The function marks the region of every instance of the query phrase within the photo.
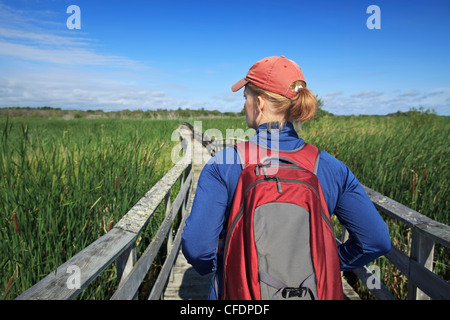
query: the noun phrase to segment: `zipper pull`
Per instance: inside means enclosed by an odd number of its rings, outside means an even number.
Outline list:
[[[255,167],[255,175],[258,176],[259,176],[259,169],[260,165],[258,163]]]
[[[277,188],[279,193],[282,193],[281,183],[280,182],[278,176],[276,176],[274,177],[277,183]]]

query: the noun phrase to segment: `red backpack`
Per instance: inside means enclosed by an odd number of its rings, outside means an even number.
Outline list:
[[[222,299],[232,300],[289,299],[308,299],[331,300],[343,299],[343,294],[338,253],[332,223],[319,181],[316,174],[319,156],[319,150],[313,145],[305,144],[300,148],[291,152],[272,151],[250,142],[243,142],[235,145],[244,167],[239,179],[228,221],[227,235],[224,250],[224,267],[222,293]]]

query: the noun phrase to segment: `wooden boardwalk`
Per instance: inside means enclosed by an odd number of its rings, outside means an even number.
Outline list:
[[[203,276],[199,275],[187,261],[180,248],[172,275],[170,276],[168,284],[164,293],[164,300],[207,300],[210,289],[212,274],[210,274]],[[204,165],[211,157],[209,153],[198,140],[193,139],[193,190],[192,194],[194,197],[199,176]]]
[[[180,250],[175,266],[167,287],[164,293],[164,300],[207,300],[211,285],[212,277],[213,274],[209,274],[204,276],[199,275],[188,262]]]
[[[213,273],[203,276],[199,275],[188,262],[180,250],[173,273],[164,294],[164,300],[207,300],[211,286]],[[346,300],[360,300],[360,298],[350,285],[342,278],[344,294]]]
[[[212,282],[212,278],[213,274],[209,274],[204,276],[199,275],[187,261],[180,249],[172,274],[171,274],[166,288],[163,297],[164,300],[206,300],[208,297]],[[199,175],[204,165],[211,157],[207,149],[203,147],[201,143],[194,139],[193,142],[193,158],[194,182],[192,195],[195,195],[195,192]],[[343,286],[345,298],[349,300],[360,300],[360,298],[343,277]]]

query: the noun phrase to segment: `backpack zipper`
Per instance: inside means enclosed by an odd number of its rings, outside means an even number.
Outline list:
[[[267,181],[276,181],[277,185],[277,189],[279,193],[282,193],[282,190],[280,181],[279,177],[275,175],[276,176],[268,176],[266,174],[264,180]]]
[[[305,170],[304,168],[297,165],[292,164],[278,163],[260,163],[255,165],[255,175],[259,177],[259,173],[260,169],[263,169],[263,173],[265,173],[264,170],[265,167],[272,167],[279,168],[292,169]]]

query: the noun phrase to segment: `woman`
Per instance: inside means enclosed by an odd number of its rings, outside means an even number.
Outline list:
[[[295,131],[293,123],[310,121],[317,110],[317,101],[315,96],[306,86],[306,82],[300,67],[293,61],[281,56],[262,59],[252,66],[245,77],[232,86],[232,91],[236,92],[245,86],[244,95],[246,100],[244,106],[248,127],[256,129],[256,135],[250,140],[261,146],[286,151],[297,149],[304,144]],[[182,238],[183,252],[189,263],[202,275],[215,271],[215,276],[208,299],[220,299],[223,262],[219,240],[225,237],[227,219],[233,200],[235,190],[242,168],[235,148],[229,148],[217,153],[205,166],[199,178],[196,194],[191,213],[186,222]],[[351,270],[367,264],[390,250],[390,238],[386,225],[378,213],[359,182],[347,166],[326,152],[320,150],[320,160],[318,164],[317,173],[330,214],[334,214],[349,232],[350,238],[338,248],[341,270]]]

